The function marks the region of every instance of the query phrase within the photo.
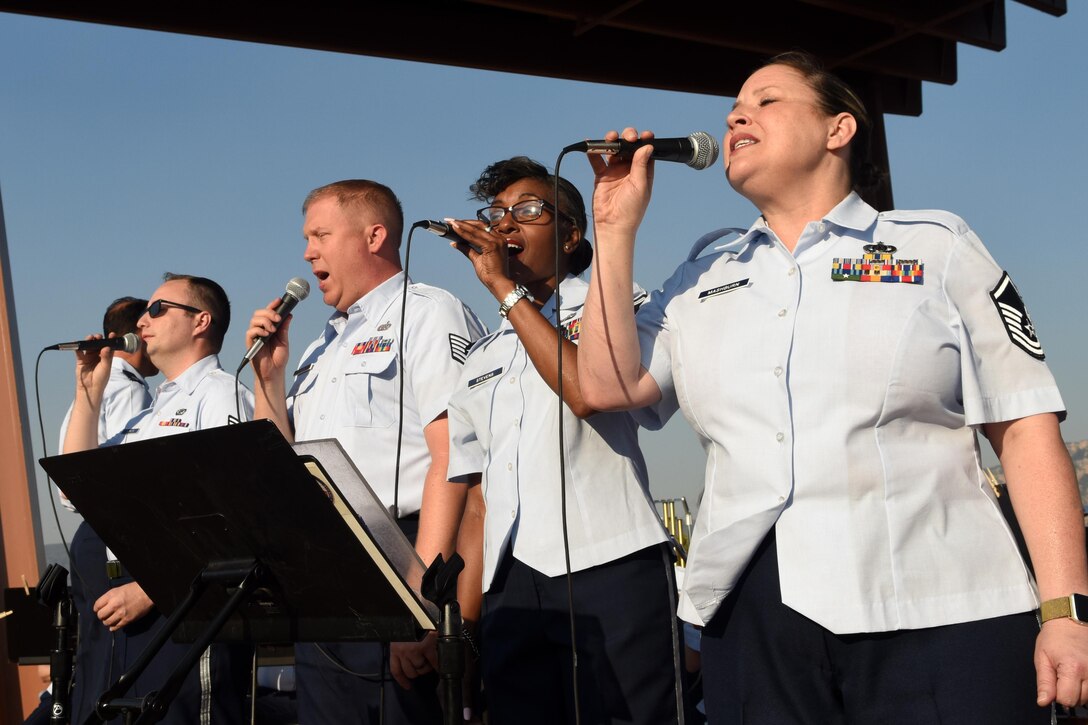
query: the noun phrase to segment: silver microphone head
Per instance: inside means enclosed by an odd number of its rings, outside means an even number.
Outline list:
[[[692,133],[689,137],[693,147],[693,156],[686,164],[697,170],[707,169],[717,161],[720,149],[717,140],[707,132],[699,131]]]
[[[304,300],[308,295],[310,291],[309,283],[304,278],[296,277],[290,280],[286,286],[286,293],[294,297],[300,301]]]
[[[139,349],[140,341],[139,337],[135,333],[129,332],[122,336],[123,346],[119,350],[129,354],[134,353]]]

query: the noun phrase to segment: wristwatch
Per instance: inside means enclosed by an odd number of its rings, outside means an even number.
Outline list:
[[[1045,601],[1040,605],[1040,617],[1042,623],[1053,619],[1070,618],[1080,623],[1088,624],[1088,596],[1081,594],[1075,593],[1070,595]]]
[[[522,299],[527,299],[531,302],[535,302],[535,298],[531,295],[529,291],[525,286],[518,284],[501,302],[498,312],[501,318],[507,318],[508,313],[513,306]],[[1088,608],[1085,609],[1086,615],[1088,617]]]

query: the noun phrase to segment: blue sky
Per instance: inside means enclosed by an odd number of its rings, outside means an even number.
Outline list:
[[[731,99],[582,83],[0,14],[0,185],[9,246],[23,372],[32,416],[34,359],[41,347],[94,332],[107,302],[120,295],[149,296],[165,271],[206,275],[222,283],[232,298],[234,321],[223,361],[231,370],[242,353],[241,334],[252,310],[281,293],[288,278],[310,275],[302,256],[300,203],[309,189],[340,178],[369,177],[392,186],[404,203],[407,220],[470,216],[478,204],[467,200],[467,187],[489,162],[523,153],[552,166],[561,147],[630,124],[672,137],[703,129],[720,138]],[[1008,6],[1008,48],[1000,53],[959,46],[959,81],[953,87],[925,84],[921,118],[888,117],[887,127],[895,196],[899,208],[945,208],[965,217],[1013,278],[1025,298],[1070,411],[1062,432],[1068,441],[1088,438],[1088,384],[1084,378],[1087,252],[1080,214],[1088,205],[1086,120],[1088,116],[1088,60],[1083,51],[1088,12],[1075,2],[1065,17],[1055,18],[1011,2]],[[667,277],[699,235],[716,227],[750,225],[757,212],[727,187],[720,165],[699,173],[676,164],[659,164],[654,199],[640,235],[635,275],[645,288],[655,288]],[[698,495],[704,455],[679,416],[663,432],[642,434],[656,495]],[[466,300],[491,327],[497,323],[496,307],[463,259],[436,237],[420,234],[412,242],[410,272],[415,279],[446,287]],[[42,409],[49,453],[73,388],[71,355],[48,352],[41,364]],[[329,313],[316,296],[297,308],[292,349],[298,355]],[[589,196],[592,178],[584,157],[570,156],[560,171]],[[36,455],[42,451],[36,421],[32,419]]]

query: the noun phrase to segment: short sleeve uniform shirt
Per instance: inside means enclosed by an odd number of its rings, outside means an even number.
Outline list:
[[[761,539],[775,525],[783,603],[836,633],[883,631],[941,625],[1029,610],[1037,606],[1037,595],[980,464],[976,426],[1046,412],[1064,413],[1064,406],[1016,288],[963,220],[942,210],[877,212],[852,193],[823,219],[807,225],[792,255],[760,219],[739,239],[701,257],[694,254],[637,314],[643,362],[662,390],[662,400],[640,416],[647,426],[658,426],[679,408],[704,442],[708,455],[704,495],[693,537],[681,603],[684,619],[706,623],[735,583]]]
[[[469,346],[486,330],[465,304],[443,289],[409,282],[406,311],[402,325],[401,294],[405,278],[403,272],[382,283],[343,313],[333,313],[320,337],[304,352],[287,396],[297,441],[336,438],[385,505],[393,507],[399,415],[404,412],[397,507],[400,517],[417,512],[421,506],[423,484],[431,459],[423,433],[425,427],[446,411],[448,399],[460,375]],[[402,341],[404,361],[399,358]]]
[[[558,397],[536,370],[512,325],[505,320],[498,331],[480,340],[470,354],[450,404],[450,480],[460,480],[480,472],[486,505],[483,591],[487,591],[504,551],[512,545],[512,556],[549,577],[565,572],[558,444],[558,419],[562,410],[566,461],[567,519],[571,567],[574,572],[605,563],[665,540],[666,535],[649,498],[647,470],[637,439],[637,425],[628,413],[597,413],[582,421],[558,401]],[[560,286],[562,312],[561,325],[567,338],[577,343],[587,286],[585,280],[569,275]],[[554,295],[543,311],[555,323]],[[646,295],[637,289],[636,304]]]

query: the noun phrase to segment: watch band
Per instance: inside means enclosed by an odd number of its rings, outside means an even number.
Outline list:
[[[505,320],[511,308],[518,302],[523,299],[527,299],[531,302],[536,300],[525,286],[518,284],[512,291],[505,296],[501,303],[498,311],[500,316]]]
[[[1045,601],[1040,605],[1040,622],[1046,622],[1053,619],[1070,618],[1077,622],[1088,623],[1088,596],[1075,593],[1070,595]]]

